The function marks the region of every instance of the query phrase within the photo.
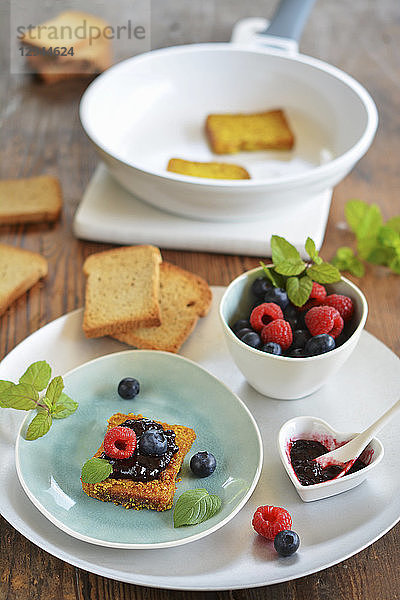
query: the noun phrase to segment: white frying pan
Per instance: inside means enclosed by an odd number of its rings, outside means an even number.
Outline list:
[[[149,52],[118,63],[100,76],[89,86],[81,101],[80,114],[83,127],[112,174],[123,186],[138,197],[161,209],[191,218],[222,221],[252,219],[316,201],[320,194],[344,178],[369,148],[377,127],[377,110],[369,94],[358,82],[340,70],[321,61],[298,53],[296,40],[300,35],[308,12],[314,0],[284,0],[266,35],[259,35],[260,44],[207,43],[174,47]],[[207,114],[219,112],[255,112],[282,107],[287,114],[296,138],[295,150],[288,152],[249,152],[223,156],[212,155],[204,134],[204,122]],[[171,156],[197,161],[219,160],[240,164],[248,169],[252,179],[231,181],[196,178],[166,172],[166,165]]]

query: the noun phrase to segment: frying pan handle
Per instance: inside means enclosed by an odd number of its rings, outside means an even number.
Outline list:
[[[281,1],[272,19],[268,28],[264,31],[258,34],[266,37],[275,37],[288,39],[298,42],[301,36],[304,27],[310,12],[316,0],[281,0]]]

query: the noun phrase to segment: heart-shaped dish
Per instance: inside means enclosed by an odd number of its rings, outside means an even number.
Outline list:
[[[306,486],[301,484],[292,466],[290,458],[290,450],[293,442],[300,439],[319,441],[327,447],[329,451],[334,449],[353,438],[357,434],[353,432],[340,432],[335,430],[326,422],[320,418],[309,416],[300,416],[291,419],[283,424],[278,435],[278,444],[279,454],[285,469],[296,490],[303,501],[308,502],[325,498],[347,491],[360,484],[382,460],[384,453],[383,445],[377,438],[373,438],[360,457],[367,466],[355,472],[342,477]]]

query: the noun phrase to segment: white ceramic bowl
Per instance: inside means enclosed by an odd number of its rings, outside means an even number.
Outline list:
[[[82,126],[111,173],[124,188],[157,208],[191,218],[216,221],[233,221],[254,220],[261,216],[280,214],[283,208],[299,209],[299,205],[319,202],[319,195],[343,179],[366,152],[374,137],[378,120],[376,107],[368,92],[355,80],[338,69],[314,58],[261,46],[256,48],[232,44],[213,43],[172,47],[141,54],[118,63],[96,78],[83,95],[79,110]],[[207,114],[218,112],[256,112],[282,107],[287,114],[296,137],[296,146],[291,152],[244,152],[234,155],[216,155],[211,152],[204,133],[204,125]],[[172,156],[190,160],[234,162],[247,168],[251,176],[250,180],[220,180],[185,176],[167,171],[167,163]]]
[[[348,340],[342,345],[327,353],[305,358],[295,358],[272,355],[253,348],[242,342],[230,328],[239,318],[248,318],[254,299],[250,292],[252,282],[264,272],[261,267],[247,272],[233,280],[224,293],[219,308],[219,314],[229,351],[235,363],[250,385],[263,395],[278,399],[287,400],[297,399],[309,395],[318,389],[339,370],[355,348],[365,324],[368,311],[368,306],[365,297],[358,287],[345,278],[334,284],[326,285],[328,292],[346,295],[352,298],[355,312],[349,325],[353,331]]]
[[[338,494],[353,488],[365,480],[382,459],[384,454],[384,449],[381,442],[377,438],[373,438],[360,457],[367,466],[354,473],[339,478],[316,484],[305,486],[300,483],[292,467],[290,459],[290,449],[293,442],[299,439],[315,440],[324,444],[328,450],[332,450],[353,438],[357,433],[341,432],[336,431],[327,423],[320,418],[308,416],[302,416],[290,419],[282,426],[278,435],[278,450],[284,467],[297,492],[303,501],[308,502],[325,498]]]

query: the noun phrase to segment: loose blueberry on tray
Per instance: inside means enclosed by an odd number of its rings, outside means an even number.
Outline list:
[[[295,553],[298,549],[300,544],[300,540],[298,534],[291,530],[283,530],[276,535],[274,539],[274,545],[275,549],[279,555],[285,557],[290,556]]]

